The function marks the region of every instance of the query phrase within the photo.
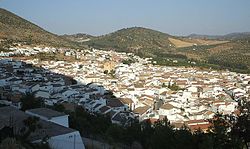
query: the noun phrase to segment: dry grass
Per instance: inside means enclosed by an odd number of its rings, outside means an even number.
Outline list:
[[[177,48],[188,47],[195,45],[193,44],[202,45],[213,45],[227,43],[228,41],[213,40],[197,39],[188,39],[186,38],[181,40],[179,39],[169,38],[170,42],[174,44],[176,48],[177,46]]]
[[[213,45],[227,43],[228,41],[215,40],[211,40],[199,39],[191,39],[192,41],[199,45]]]
[[[174,44],[175,46],[175,47],[179,48],[184,47],[188,47],[193,46],[194,43],[187,42],[177,39],[172,38],[168,38],[170,42]]]

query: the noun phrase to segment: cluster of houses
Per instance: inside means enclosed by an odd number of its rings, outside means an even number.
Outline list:
[[[34,93],[36,97],[44,100],[47,105],[51,105],[60,103],[66,105],[74,110],[70,104],[76,104],[82,106],[90,112],[95,113],[106,114],[110,116],[113,123],[124,125],[130,124],[135,119],[142,121],[147,119],[154,120],[162,119],[166,117],[172,124],[177,126],[186,124],[192,128],[197,128],[197,125],[208,125],[207,119],[211,119],[217,112],[225,114],[236,114],[238,105],[237,101],[244,99],[249,100],[250,86],[250,75],[226,71],[202,70],[196,68],[172,67],[153,65],[149,58],[144,59],[132,54],[121,53],[93,49],[77,51],[71,50],[65,51],[65,57],[77,57],[76,61],[44,61],[37,59],[24,58],[20,60],[5,57],[0,60],[0,91],[1,103],[10,104],[20,108],[20,99],[24,93]],[[131,58],[135,60],[132,64],[123,64],[122,61]],[[178,86],[176,89],[170,89],[173,85]],[[24,55],[29,55],[29,52]]]
[[[12,129],[13,135],[21,136],[28,132],[29,126],[25,125],[24,121],[29,121],[33,117],[38,117],[37,122],[32,125],[37,125],[36,129],[32,130],[30,134],[27,139],[29,141],[32,143],[48,143],[51,148],[58,149],[85,149],[85,144],[84,146],[83,140],[79,132],[79,131],[72,129],[68,127],[68,115],[50,109],[44,108],[31,109],[24,112],[17,109],[17,108],[9,106],[0,107],[0,124],[1,136],[9,136],[6,134],[1,134],[5,132],[10,133]]]
[[[0,57],[4,57],[17,56],[28,56],[35,55],[42,52],[56,52],[57,50],[56,48],[46,47],[43,48],[39,47],[26,47],[28,46],[23,47],[20,45],[17,47],[12,47],[8,49],[10,50],[3,52],[2,50],[0,53]]]

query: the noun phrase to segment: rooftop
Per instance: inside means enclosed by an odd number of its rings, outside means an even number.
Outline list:
[[[20,130],[25,127],[23,121],[29,117],[31,116],[13,107],[7,106],[0,108],[0,129],[6,126],[11,126],[15,127],[15,130]],[[31,141],[34,141],[39,140],[45,137],[46,136],[51,137],[65,134],[70,133],[76,131],[76,130],[59,125],[48,121],[46,121],[39,119],[38,124],[42,127],[37,129],[36,130],[36,131],[31,134],[28,139]]]
[[[139,107],[133,110],[135,111],[132,112],[137,113],[141,115],[147,112],[150,107],[151,106],[145,106],[143,107]]]
[[[29,112],[39,115],[43,116],[49,119],[53,118],[54,117],[64,116],[66,114],[56,111],[46,108],[35,108],[37,109],[26,110]]]
[[[171,104],[165,103],[167,104],[165,104],[160,107],[161,109],[172,110],[170,109],[176,108]]]

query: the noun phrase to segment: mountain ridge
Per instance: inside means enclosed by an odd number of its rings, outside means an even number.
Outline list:
[[[196,38],[201,38],[214,39],[229,40],[235,40],[247,38],[250,38],[250,32],[231,32],[233,33],[229,33],[224,35],[210,35],[200,34],[196,34],[194,33],[187,36],[185,37]]]
[[[0,48],[2,48],[2,40],[21,42],[29,43],[34,45],[41,44],[60,47],[81,48],[86,48],[86,45],[92,47],[104,50],[114,50],[120,52],[131,52],[142,57],[150,57],[157,62],[157,64],[174,66],[185,65],[190,66],[189,62],[193,61],[202,66],[212,66],[216,68],[229,69],[235,71],[245,72],[250,73],[250,40],[248,32],[244,34],[243,38],[239,38],[243,34],[229,34],[227,38],[234,40],[225,41],[222,39],[219,40],[215,39],[193,39],[189,37],[174,36],[166,33],[142,27],[137,27],[125,28],[105,35],[94,37],[90,35],[82,34],[78,34],[71,36],[64,37],[51,33],[36,25],[4,9],[0,9]],[[178,63],[173,63],[172,60],[174,61],[178,60]],[[75,37],[77,40],[70,38]]]

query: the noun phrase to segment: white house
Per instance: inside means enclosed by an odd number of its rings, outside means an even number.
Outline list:
[[[67,98],[75,94],[78,94],[80,92],[76,92],[78,91],[67,89],[65,89],[59,92],[64,96],[62,97]]]
[[[172,105],[168,103],[164,104],[160,107],[158,111],[159,113],[159,115],[164,115],[165,116],[172,115],[178,113],[182,112],[181,111],[179,108],[175,107]]]
[[[40,89],[40,85],[39,84],[35,84],[35,85],[31,87],[30,91],[33,92],[38,91]]]
[[[198,92],[198,87],[196,86],[191,86],[186,89],[190,92]]]
[[[37,122],[41,127],[38,128],[28,136],[27,140],[33,143],[40,143],[43,139],[43,138],[47,137],[48,139],[49,146],[54,149],[85,149],[82,138],[81,137],[79,131],[60,125],[56,124],[56,123],[44,120],[40,117],[39,121]],[[10,116],[15,122],[16,133],[18,134],[21,133],[22,128],[26,127],[23,122],[23,121],[31,116],[35,116],[34,115],[30,115],[21,111],[20,111],[13,107],[5,106],[7,107],[1,107],[0,110],[0,129],[7,127],[11,124],[10,120]]]
[[[0,86],[2,86],[6,85],[7,81],[5,80],[8,78],[1,78],[0,81]]]
[[[8,83],[15,84],[21,84],[23,81],[19,78],[12,78],[8,80]]]
[[[82,139],[79,132],[78,131],[74,131],[66,134],[54,136],[50,138],[49,139],[48,141],[50,146],[52,147],[50,148],[57,149],[85,149],[85,147],[83,143]]]
[[[63,113],[55,111],[50,109],[44,108],[37,108],[35,109],[31,109],[26,111],[27,114],[35,116],[40,118],[44,120],[52,122],[66,127],[69,127],[68,120],[68,115],[66,115]]]
[[[124,111],[117,111],[112,117],[111,119],[112,123],[124,126],[130,125],[133,121],[134,120],[134,116],[132,112]]]
[[[53,91],[53,85],[40,85],[39,90],[46,91],[50,93],[54,92]]]
[[[152,107],[148,106],[143,106],[145,107],[138,107],[132,111],[135,113],[135,116],[138,116],[139,120],[139,121],[143,121],[147,116],[148,114],[152,112],[153,108],[152,110]]]
[[[65,86],[60,84],[52,84],[53,86],[53,91],[54,93],[62,91]]]
[[[43,91],[39,90],[35,92],[35,97],[37,98],[41,97],[39,98],[46,98],[44,99],[49,98],[50,98],[50,94],[46,91]]]

